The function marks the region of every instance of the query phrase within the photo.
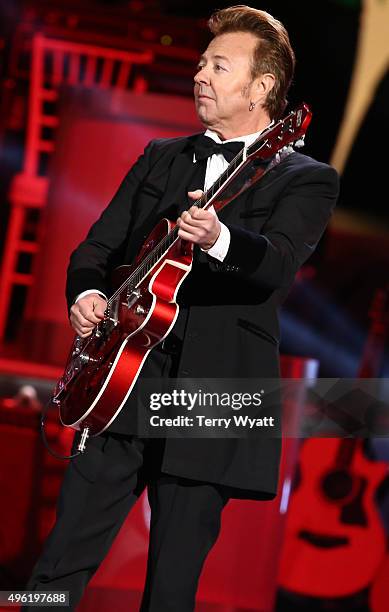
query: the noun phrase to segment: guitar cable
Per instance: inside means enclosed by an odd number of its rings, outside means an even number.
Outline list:
[[[42,409],[40,421],[40,427],[41,437],[44,444],[49,453],[54,457],[61,460],[65,460],[72,459],[80,455],[82,451],[80,450],[76,453],[69,455],[61,455],[51,448],[47,439],[45,429],[45,419],[48,411],[52,404],[50,399]]]

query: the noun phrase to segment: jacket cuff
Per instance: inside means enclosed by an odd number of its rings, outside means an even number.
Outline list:
[[[228,228],[224,223],[220,223],[220,233],[218,238],[213,246],[209,249],[200,249],[205,253],[221,262],[223,262],[228,251],[230,242],[230,232]]]
[[[249,276],[257,271],[264,258],[268,245],[268,241],[264,235],[258,234],[234,225],[227,225],[230,232],[230,245],[223,263],[219,265],[219,269],[226,272],[239,273]]]
[[[92,288],[106,295],[108,294],[108,289],[105,281],[102,275],[96,269],[78,269],[68,273],[66,287],[66,297],[68,309],[70,313],[70,308],[78,295],[87,290]]]
[[[102,292],[98,290],[93,288],[94,289],[89,289],[84,291],[76,296],[73,303],[76,304],[79,300],[88,295],[93,294],[97,294],[107,301],[108,299],[106,295]]]

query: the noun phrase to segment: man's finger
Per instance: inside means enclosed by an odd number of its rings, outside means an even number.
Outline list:
[[[80,328],[82,327],[89,330],[93,330],[96,325],[97,324],[91,323],[82,318],[72,315],[70,320],[73,326],[76,326]]]
[[[202,220],[207,219],[214,220],[215,212],[214,214],[209,210],[205,210],[196,206],[192,206],[187,212],[189,213],[192,218],[197,218]]]
[[[95,316],[94,312],[89,310],[82,309],[82,311],[80,307],[79,312],[80,322],[84,325],[86,321],[93,325],[95,325],[99,322],[100,322],[101,318]]]
[[[107,302],[104,300],[98,300],[94,299],[93,304],[92,306],[94,315],[100,319],[104,318],[104,314],[106,309]]]
[[[92,333],[92,331],[86,332],[82,332],[81,330],[77,330],[77,329],[75,330],[78,336],[82,338],[85,338],[91,335]]]
[[[201,198],[204,192],[200,189],[197,190],[188,192],[188,196],[192,199],[196,200]]]
[[[208,230],[204,225],[204,223],[189,222],[187,223],[181,219],[178,224],[178,228],[194,236],[202,238],[207,234]]]
[[[78,306],[82,315],[89,320],[94,323],[98,322],[103,318],[107,303],[105,299],[96,294],[92,294],[80,299],[74,306]]]
[[[200,238],[197,234],[194,234],[190,232],[188,232],[180,228],[178,232],[178,235],[181,239],[196,243],[199,242]]]
[[[80,325],[77,321],[71,320],[71,325],[73,329],[76,333],[78,335],[81,337],[85,337],[91,335],[93,331],[94,330]]]
[[[193,217],[188,213],[183,213],[180,218],[178,224],[180,225],[185,224],[194,227],[203,227],[204,225],[204,219],[197,219]]]

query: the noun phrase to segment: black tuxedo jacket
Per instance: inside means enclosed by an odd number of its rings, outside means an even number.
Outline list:
[[[260,182],[250,188],[219,213],[219,219],[228,226],[232,238],[226,259],[221,263],[196,248],[193,269],[179,291],[179,302],[188,314],[178,375],[182,377],[216,378],[279,377],[279,339],[278,308],[286,296],[298,269],[312,253],[328,222],[338,194],[338,176],[334,169],[307,156],[294,152],[269,171]],[[154,225],[164,216],[174,220],[182,211],[190,206],[186,191],[204,187],[205,162],[193,164],[193,148],[195,136],[151,141],[142,155],[126,175],[113,199],[90,230],[87,237],[71,255],[67,281],[67,297],[69,309],[78,293],[93,288],[110,294],[109,274],[116,265],[131,262]],[[276,494],[281,442],[279,438],[248,439],[167,439],[162,470],[176,475],[224,484],[235,488],[232,496],[259,499],[270,498]]]

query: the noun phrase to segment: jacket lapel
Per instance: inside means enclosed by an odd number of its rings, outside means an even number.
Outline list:
[[[169,211],[171,220],[175,220],[182,212],[190,207],[191,201],[186,192],[203,187],[205,175],[206,163],[193,163],[193,148],[191,145],[193,140],[197,135],[188,137],[183,147],[175,156],[169,169],[169,174],[166,186],[165,192],[160,201],[159,206],[161,212],[165,211]]]

